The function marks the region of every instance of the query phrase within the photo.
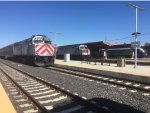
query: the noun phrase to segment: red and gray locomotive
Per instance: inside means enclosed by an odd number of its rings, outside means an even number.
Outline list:
[[[55,52],[55,48],[52,44],[50,39],[46,36],[44,35],[33,35],[32,37],[16,43],[12,44],[0,49],[0,56],[6,59],[10,59],[19,61],[31,63],[40,66],[46,66],[54,63]]]

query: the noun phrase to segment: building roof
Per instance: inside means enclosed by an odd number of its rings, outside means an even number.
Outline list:
[[[75,46],[82,45],[86,45],[90,48],[96,48],[94,47],[99,48],[122,48],[131,47],[131,44],[125,44],[127,43],[123,44],[119,44],[116,42],[106,42],[102,41],[99,41],[95,42],[90,42],[77,44],[67,45],[61,46],[59,47],[70,46]]]

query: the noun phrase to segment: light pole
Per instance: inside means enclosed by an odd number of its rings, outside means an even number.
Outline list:
[[[56,56],[57,48],[56,39],[56,35],[59,35],[63,33],[57,32],[49,32],[52,33],[54,35],[55,45],[54,43],[55,47],[55,59],[56,61]]]
[[[135,45],[137,42],[137,38],[138,34],[140,34],[137,30],[137,11],[140,10],[141,10],[141,11],[145,9],[138,6],[132,4],[128,4],[128,6],[130,6],[134,8],[135,8],[136,11],[134,12],[136,13],[135,16],[135,33],[132,33],[132,35],[135,35]],[[135,48],[135,64],[134,68],[138,67],[137,66],[137,45]]]

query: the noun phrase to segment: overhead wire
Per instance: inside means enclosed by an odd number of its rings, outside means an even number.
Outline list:
[[[129,37],[118,38],[111,40],[107,40],[109,41],[113,41],[126,39],[133,38],[135,36],[127,36]],[[150,33],[146,33],[138,35],[139,37],[147,35],[150,35]]]

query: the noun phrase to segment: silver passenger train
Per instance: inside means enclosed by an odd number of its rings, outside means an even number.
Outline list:
[[[87,45],[82,45],[76,44],[74,45],[69,45],[63,46],[59,46],[57,50],[57,58],[59,59],[63,59],[64,58],[64,54],[69,53],[70,55],[70,59],[73,60],[80,60],[86,58],[90,56],[90,49],[88,49]]]
[[[10,59],[19,61],[23,62],[30,63],[40,66],[43,65],[41,66],[49,65],[54,63],[55,48],[52,44],[51,41],[47,36],[43,35],[33,35],[32,37],[19,42],[17,42],[13,44],[7,46],[0,49],[0,57],[7,59]]]
[[[121,57],[130,58],[134,58],[135,56],[135,49],[131,48],[111,48],[107,49],[99,49],[99,55],[100,57],[109,58],[116,58]],[[144,49],[140,48],[138,48],[137,51],[137,57],[140,58],[147,57],[147,53]]]

